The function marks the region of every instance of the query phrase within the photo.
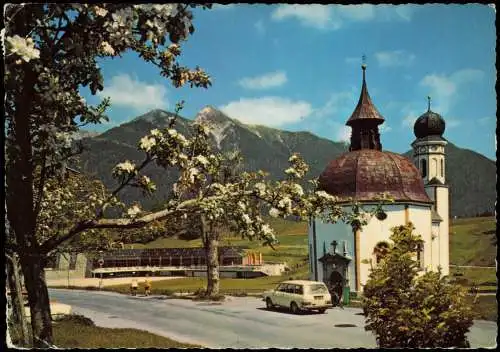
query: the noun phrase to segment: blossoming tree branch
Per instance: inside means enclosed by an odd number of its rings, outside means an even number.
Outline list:
[[[175,119],[165,130],[153,130],[139,141],[138,148],[144,152],[143,162],[136,164],[131,161],[122,161],[112,171],[118,182],[116,189],[110,192],[97,184],[89,189],[77,181],[61,181],[60,175],[66,164],[76,154],[70,136],[81,127],[107,120],[105,113],[111,102],[107,98],[96,106],[89,105],[81,95],[81,91],[88,88],[93,96],[103,89],[103,78],[97,59],[120,58],[126,51],[132,51],[145,61],[157,67],[161,75],[171,81],[174,86],[210,87],[210,77],[200,68],[190,69],[180,64],[181,44],[194,31],[191,8],[198,5],[174,4],[139,5],[121,4],[81,4],[53,3],[9,5],[5,7],[5,29],[2,33],[5,45],[6,203],[11,248],[19,257],[29,299],[33,344],[37,347],[49,347],[53,340],[48,291],[44,276],[44,265],[48,254],[79,234],[93,235],[94,230],[108,228],[138,228],[162,219],[199,216],[210,233],[216,225],[227,224],[247,238],[260,239],[270,245],[276,242],[275,234],[263,215],[286,217],[292,215],[305,219],[311,216],[324,217],[326,221],[344,220],[357,226],[365,222],[371,214],[360,212],[358,206],[346,214],[338,204],[338,200],[327,193],[315,190],[314,183],[304,189],[300,184],[309,168],[299,154],[292,155],[282,181],[271,181],[263,171],[244,172],[234,177],[224,177],[224,168],[236,158],[214,150],[209,142],[210,128],[202,123],[195,124],[193,136],[185,137],[175,129]],[[155,192],[155,186],[144,172],[145,166],[151,163],[179,170],[179,177],[174,187],[172,196],[160,211],[146,212],[137,203],[124,211],[122,217],[109,217],[106,209],[121,206],[118,195],[126,187],[139,187],[147,193]]]

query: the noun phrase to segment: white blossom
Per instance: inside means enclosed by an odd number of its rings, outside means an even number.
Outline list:
[[[248,224],[252,224],[252,221],[248,214],[243,214],[242,217],[243,221],[247,224],[250,225]]]
[[[300,197],[302,197],[304,194],[303,188],[298,184],[293,184],[292,187],[294,188],[294,192]]]
[[[94,9],[95,13],[99,16],[102,17],[107,16],[105,15],[109,12],[106,9],[101,7],[95,6]]]
[[[300,174],[299,173],[295,168],[291,167],[285,170],[285,172],[286,174],[291,175],[298,177],[300,177]]]
[[[103,41],[101,44],[101,50],[104,54],[112,56],[115,55],[115,51],[113,47],[106,41]]]
[[[197,161],[205,167],[207,167],[209,165],[209,161],[208,160],[205,156],[201,155],[198,155],[196,158]]]
[[[168,129],[168,131],[167,131],[170,136],[174,138],[175,138],[179,135],[178,134],[177,130],[173,129]]]
[[[141,211],[142,211],[138,205],[134,205],[127,210],[127,215],[132,218],[137,216],[137,215],[141,213]]]
[[[270,236],[274,237],[274,232],[272,228],[267,224],[263,224],[261,229],[265,237],[266,236]]]
[[[122,172],[131,173],[135,172],[135,168],[136,168],[135,164],[134,164],[127,160],[127,161],[120,163],[115,166],[115,170],[117,170],[117,172]]]
[[[158,129],[154,129],[150,131],[150,134],[155,137],[161,137],[162,135],[161,131]]]
[[[145,150],[143,151],[149,152],[153,146],[154,147],[156,144],[156,139],[152,137],[144,136],[146,137],[141,138],[139,145],[140,149]]]
[[[12,36],[14,37],[7,37],[6,40],[10,45],[9,49],[11,53],[16,54],[21,57],[24,61],[28,62],[33,59],[38,59],[40,56],[40,51],[34,47],[34,43],[32,38],[24,38],[17,35]]]
[[[320,197],[331,201],[335,201],[335,197],[331,195],[326,192],[321,190],[322,191],[316,191],[315,194]]]
[[[282,213],[279,210],[273,207],[269,210],[269,215],[274,218],[276,218]]]
[[[260,183],[256,183],[254,187],[260,194],[263,194],[264,193],[266,189],[266,185],[264,183],[258,182]]]

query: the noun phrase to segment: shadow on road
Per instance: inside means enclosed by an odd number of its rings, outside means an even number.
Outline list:
[[[325,313],[320,313],[316,311],[302,311],[297,314],[292,313],[291,311],[285,308],[278,308],[268,309],[264,307],[258,307],[256,308],[257,310],[266,311],[278,312],[280,313],[292,315],[318,315],[323,314]]]

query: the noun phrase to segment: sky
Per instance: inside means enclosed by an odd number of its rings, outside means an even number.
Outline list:
[[[386,121],[381,127],[381,140],[384,150],[402,153],[408,151],[414,138],[413,122],[427,110],[427,96],[431,96],[431,109],[442,115],[446,122],[444,137],[461,148],[471,149],[495,160],[496,147],[495,130],[496,126],[495,9],[490,6],[473,4],[463,5],[430,4],[426,5],[266,5],[233,4],[215,6],[210,10],[194,9],[195,32],[182,46],[181,63],[193,68],[198,65],[210,74],[213,84],[210,88],[174,88],[167,79],[161,77],[157,68],[145,63],[134,53],[128,53],[118,59],[104,59],[99,62],[104,76],[104,90],[95,97],[84,91],[83,95],[89,103],[96,103],[106,96],[111,97],[110,122],[89,128],[101,132],[129,121],[155,108],[173,111],[177,101],[185,100],[185,107],[181,115],[192,120],[203,107],[210,105],[245,123],[262,125],[292,131],[306,131],[334,141],[348,141],[351,129],[344,125],[358,102],[362,80],[362,55],[366,57],[366,79],[371,99]]]

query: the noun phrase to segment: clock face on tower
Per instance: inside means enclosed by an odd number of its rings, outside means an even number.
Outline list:
[[[429,148],[433,151],[434,151],[438,148],[436,146],[432,146]]]
[[[426,151],[425,148],[426,147],[420,147],[420,150],[418,150],[422,153],[424,153]]]

